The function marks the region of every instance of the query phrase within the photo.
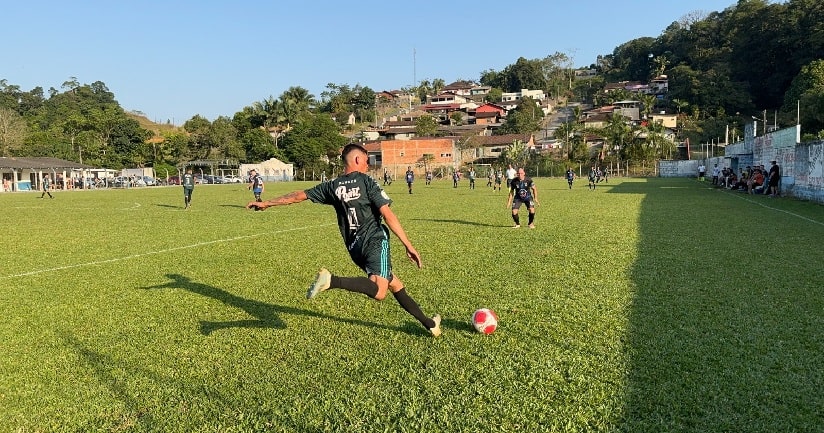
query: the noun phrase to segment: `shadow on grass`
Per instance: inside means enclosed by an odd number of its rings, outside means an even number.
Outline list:
[[[395,327],[354,319],[346,319],[313,311],[267,303],[248,299],[237,296],[217,287],[193,281],[189,278],[178,274],[166,274],[171,281],[160,285],[144,287],[145,290],[169,288],[178,288],[216,300],[228,306],[241,309],[255,319],[218,322],[210,321],[200,321],[200,333],[208,335],[215,331],[233,328],[261,328],[282,329],[286,328],[286,323],[281,319],[281,315],[298,316],[320,318],[348,324],[372,328],[406,332],[413,335],[424,334],[423,330],[419,329],[415,331],[406,326]]]
[[[628,365],[624,394],[624,409],[617,429],[630,432],[673,431],[735,431],[758,432],[793,431],[821,431],[824,379],[822,373],[822,300],[812,295],[808,273],[820,273],[821,252],[797,230],[811,230],[790,222],[785,214],[765,212],[741,201],[715,193],[689,179],[651,179],[644,181],[625,181],[611,189],[612,193],[643,194],[638,220],[637,258],[629,274],[635,289],[628,317],[625,351]],[[757,213],[757,223],[743,224],[740,216]],[[713,214],[712,209],[725,209],[726,218]],[[784,235],[793,237],[794,242],[776,242]],[[810,262],[791,266],[792,261]]]
[[[411,220],[420,221],[424,221],[440,223],[451,224],[458,224],[478,226],[489,227],[509,227],[508,225],[492,224],[464,220],[446,219],[428,219],[416,218]]]
[[[162,203],[158,203],[154,205],[158,207],[159,207],[175,209],[183,209],[184,206],[182,205],[173,205]]]

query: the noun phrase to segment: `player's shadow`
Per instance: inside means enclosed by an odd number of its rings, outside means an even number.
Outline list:
[[[222,322],[208,321],[200,321],[200,333],[208,335],[215,331],[233,328],[263,328],[282,329],[286,328],[286,323],[281,319],[280,315],[305,316],[326,319],[348,324],[374,328],[386,329],[414,334],[416,333],[405,327],[393,327],[355,319],[345,319],[313,311],[262,302],[243,298],[216,287],[193,281],[189,278],[178,274],[166,274],[171,281],[167,283],[143,288],[147,290],[151,289],[178,288],[214,299],[228,306],[239,308],[255,319],[227,321]]]
[[[474,221],[451,219],[431,219],[417,218],[413,220],[422,221],[426,221],[438,223],[461,224],[488,227],[501,227],[501,225],[484,223]]]
[[[160,207],[168,208],[181,209],[184,207],[179,205],[161,204],[155,204],[155,206]]]
[[[246,207],[245,205],[233,204],[221,204],[217,206],[223,207],[238,208],[245,209]]]

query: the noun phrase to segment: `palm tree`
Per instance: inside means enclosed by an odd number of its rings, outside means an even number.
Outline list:
[[[282,93],[279,99],[283,116],[284,129],[288,130],[300,117],[309,112],[316,104],[314,96],[307,90],[299,86],[292,86],[286,91]]]
[[[267,133],[271,133],[272,128],[279,126],[284,118],[283,115],[281,101],[270,95],[270,96],[262,101],[255,102],[252,107],[252,109],[255,114],[263,119],[263,125]],[[275,147],[277,150],[277,136],[278,132],[276,131],[274,137]]]
[[[626,143],[629,144],[629,140],[624,141],[630,132],[630,129],[626,122],[625,117],[619,112],[614,112],[610,118],[607,125],[601,130],[605,138],[603,153],[605,155],[607,151],[607,144],[612,145],[615,150],[618,157],[618,164],[620,169],[620,155]]]
[[[644,118],[649,118],[649,116],[653,110],[657,99],[655,95],[647,94],[642,94],[639,98],[643,106],[642,113]]]

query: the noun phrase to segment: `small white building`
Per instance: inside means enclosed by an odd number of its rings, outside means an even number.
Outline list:
[[[502,93],[502,102],[518,101],[524,97],[528,97],[536,101],[542,101],[547,97],[542,90],[535,90],[523,89],[519,92],[510,92]]]
[[[292,181],[294,178],[294,168],[293,164],[287,164],[275,158],[271,158],[271,159],[258,163],[240,165],[240,172],[245,181],[248,180],[249,171],[253,169],[262,176],[265,182],[269,182]]]

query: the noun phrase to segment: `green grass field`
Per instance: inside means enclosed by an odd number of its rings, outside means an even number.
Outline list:
[[[392,240],[394,269],[426,313],[443,315],[444,336],[435,340],[389,296],[382,303],[336,289],[306,301],[305,289],[321,265],[341,275],[360,275],[343,247],[331,208],[307,202],[256,213],[243,208],[252,196],[243,185],[197,186],[192,209],[184,212],[180,186],[123,190],[55,192],[55,199],[38,199],[39,193],[0,194],[0,312],[0,432],[584,432],[820,432],[824,423],[824,251],[824,208],[818,204],[722,192],[688,179],[612,179],[592,193],[581,180],[570,192],[562,179],[537,179],[541,202],[535,230],[512,230],[505,193],[494,193],[481,182],[474,192],[442,180],[429,187],[418,181],[411,196],[400,182],[387,187],[395,210],[424,261],[419,271],[404,257],[402,244]],[[471,313],[478,307],[492,307],[500,317],[500,328],[489,337],[475,333],[468,324]],[[310,185],[310,183],[267,184],[266,198]]]

